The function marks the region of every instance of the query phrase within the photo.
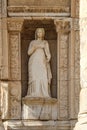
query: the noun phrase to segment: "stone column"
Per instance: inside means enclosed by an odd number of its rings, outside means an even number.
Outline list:
[[[1,111],[0,114],[0,130],[5,130],[4,126],[2,122],[1,115]]]
[[[8,35],[9,39],[9,64],[10,62],[9,67],[10,72],[9,73],[10,80],[9,85],[10,89],[9,90],[9,95],[10,101],[9,100],[10,109],[9,107],[10,112],[9,114],[11,119],[21,119],[21,88],[22,90],[21,83],[21,34],[20,34],[22,29],[23,21],[23,19],[17,18],[19,19],[15,18],[11,19],[13,18],[9,19],[8,20],[8,25],[9,37]]]
[[[72,57],[71,62],[71,77],[70,75],[71,80],[70,85],[71,83],[70,98],[69,97],[70,104],[70,114],[71,126],[73,130],[73,126],[74,127],[77,120],[79,108],[79,101],[80,85],[80,42],[79,38],[80,40],[79,33],[79,13],[80,9],[79,8],[79,4],[80,0],[71,0],[71,15],[72,23],[73,27],[72,25],[71,38],[72,36],[71,41],[71,48],[70,50],[72,53],[70,57],[71,59]]]
[[[69,34],[71,26],[71,22],[70,19],[56,19],[54,22],[56,26],[57,36],[57,96],[59,104],[58,105],[58,119],[61,120],[68,120],[69,117],[67,116],[69,116],[68,111],[69,111],[68,104],[69,103],[68,100],[68,54],[69,38]]]
[[[83,18],[79,20],[80,30],[80,81],[81,85],[80,100],[80,108],[78,116],[78,124],[77,122],[75,129],[73,130],[87,130],[87,18]]]
[[[2,109],[3,115],[2,113],[2,118],[5,119],[21,119],[21,42],[20,33],[22,29],[23,21],[22,19],[16,19],[8,18],[7,20],[8,32],[9,46],[8,44],[9,52],[9,60],[8,64],[9,68],[9,77],[7,82],[3,81],[1,83],[1,94],[2,100],[1,98]]]
[[[6,23],[4,24],[3,21],[5,21],[7,17],[7,4],[6,0],[0,0],[0,130],[5,130],[4,127],[2,120],[1,107],[2,107],[1,104],[1,84],[2,78],[2,74],[3,68],[2,70],[3,62],[2,61],[3,57],[2,59],[3,55],[3,45],[6,44],[4,43],[6,39],[7,40],[7,37],[5,37],[7,32],[6,31],[8,30],[5,29],[6,27]],[[3,38],[3,34],[4,36],[4,41]],[[4,26],[5,26],[5,28],[3,27]],[[7,47],[6,49],[8,49]],[[7,44],[7,42],[6,43]]]
[[[79,30],[80,48],[80,82],[81,86],[80,99],[79,113],[78,116],[78,122],[77,122],[75,127],[74,130],[87,130],[87,0],[78,0],[77,3],[77,7],[79,7],[75,9],[77,10],[78,8],[78,18],[79,24],[78,22],[79,28],[80,32]]]
[[[5,81],[9,79],[9,75],[8,64],[8,37],[7,24],[7,0],[2,0],[2,17],[1,15],[2,19],[1,21],[2,31],[2,60],[3,58],[2,63],[2,68],[1,79]]]
[[[69,114],[72,126],[74,126],[75,123],[78,115],[79,104],[79,100],[80,84],[80,49],[79,34],[79,24],[78,19],[72,19],[72,24],[70,40],[69,51],[69,113],[71,114]]]

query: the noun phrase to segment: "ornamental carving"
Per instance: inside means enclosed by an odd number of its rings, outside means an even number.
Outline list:
[[[23,23],[24,20],[22,19],[17,19],[19,20],[15,19],[8,19],[7,26],[8,26],[8,30],[11,31],[21,31]]]
[[[64,19],[60,20],[55,20],[54,23],[56,26],[57,33],[59,31],[70,31],[71,27],[71,20],[70,19],[64,20],[66,19],[62,20]]]
[[[14,83],[12,82],[9,83],[10,88],[9,92],[10,90],[9,94],[10,100],[10,104],[9,111],[11,120],[12,119],[20,119],[21,115],[21,85],[20,81],[16,82],[16,80]]]
[[[20,7],[15,6],[13,7],[9,6],[8,9],[8,14],[11,13],[69,13],[70,12],[70,8],[69,7],[59,6],[55,7],[51,7],[41,6],[43,7],[39,6],[38,7],[36,6],[23,6],[25,7],[21,6],[22,7],[18,6]]]
[[[19,42],[19,34],[17,33],[13,34],[8,35],[10,36],[10,53],[9,51],[10,59],[10,79],[15,80],[20,80],[21,78],[20,69],[21,71],[20,60],[20,52],[19,49],[20,49],[19,45],[20,47]]]

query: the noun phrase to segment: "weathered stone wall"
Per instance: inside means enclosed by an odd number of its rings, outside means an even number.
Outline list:
[[[23,96],[25,96],[26,91],[27,87],[25,84],[27,84],[26,74],[28,69],[24,70],[23,70],[22,65],[28,63],[23,63],[23,59],[22,59],[25,54],[23,56],[21,53],[27,53],[27,49],[28,43],[30,40],[34,39],[34,33],[30,34],[30,38],[29,40],[28,34],[31,28],[31,30],[35,29],[32,24],[30,29],[29,26],[25,28],[27,32],[28,33],[23,32],[24,26],[26,20],[29,21],[36,20],[40,21],[42,19],[43,23],[48,21],[51,19],[54,23],[53,22],[56,31],[53,37],[53,31],[52,33],[48,31],[46,35],[46,39],[48,38],[50,44],[51,42],[51,52],[53,57],[52,62],[55,62],[53,67],[57,66],[51,70],[54,71],[54,86],[52,86],[52,91],[55,91],[53,94],[55,98],[56,97],[57,97],[58,103],[58,109],[56,110],[58,113],[58,121],[57,121],[52,125],[56,128],[61,129],[66,129],[70,130],[74,125],[74,121],[78,118],[77,117],[79,105],[80,78],[80,44],[79,21],[79,17],[80,16],[82,16],[82,11],[79,15],[79,1],[73,0],[72,1],[68,0],[54,0],[47,1],[47,0],[36,2],[35,0],[20,0],[22,1],[16,0],[9,0],[7,5],[7,0],[3,0],[1,1],[0,2],[0,75],[1,97],[1,101],[2,109],[1,109],[3,113],[2,116],[3,119],[21,119],[21,105],[22,99],[21,95],[23,90]],[[47,22],[45,25],[50,29],[47,30],[51,30],[51,25],[50,23],[50,27]],[[46,125],[52,126],[51,125],[51,123],[46,122],[45,126]],[[83,10],[84,16],[86,16],[86,10]],[[86,4],[85,0],[81,5],[85,4],[86,6]],[[53,41],[56,45],[56,47],[54,47]],[[21,76],[25,76],[24,77],[23,81]],[[25,48],[25,52],[23,52],[24,46]],[[22,91],[22,85],[24,85],[23,89]],[[23,75],[22,75],[22,71],[25,74]],[[26,47],[23,45],[27,44]],[[56,93],[58,94],[55,96],[55,92]],[[39,27],[40,24],[37,23]],[[54,90],[53,90],[54,88],[58,88]],[[44,125],[43,121],[41,123]],[[26,58],[27,58],[27,54],[26,54]],[[69,18],[65,17],[68,16]],[[84,8],[86,8],[85,5]],[[54,56],[57,55],[56,57]]]
[[[79,2],[78,0],[79,10],[79,15],[78,20],[79,24],[78,22],[79,26],[79,33],[78,31],[79,35],[80,39],[79,38],[80,44],[80,81],[81,85],[80,100],[80,104],[78,117],[78,121],[75,127],[75,130],[84,130],[82,129],[86,130],[87,128],[87,122],[86,124],[87,120],[87,100],[86,102],[87,96],[87,56],[86,52],[87,48],[87,37],[86,39],[87,33],[87,1],[85,0],[80,0]]]

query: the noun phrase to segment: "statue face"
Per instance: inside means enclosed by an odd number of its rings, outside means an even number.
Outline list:
[[[43,31],[40,29],[38,29],[37,32],[37,37],[39,38],[43,38]]]
[[[37,28],[35,34],[35,39],[39,39],[37,38],[41,39],[44,39],[45,32],[44,28]]]

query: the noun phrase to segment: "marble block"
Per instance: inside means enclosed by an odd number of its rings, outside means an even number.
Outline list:
[[[58,116],[57,110],[57,106],[58,104],[57,99],[53,98],[38,98],[40,97],[36,98],[38,97],[34,98],[36,97],[32,98],[30,97],[26,97],[22,99],[22,105],[23,103],[22,112],[22,119],[38,120],[57,120]]]

